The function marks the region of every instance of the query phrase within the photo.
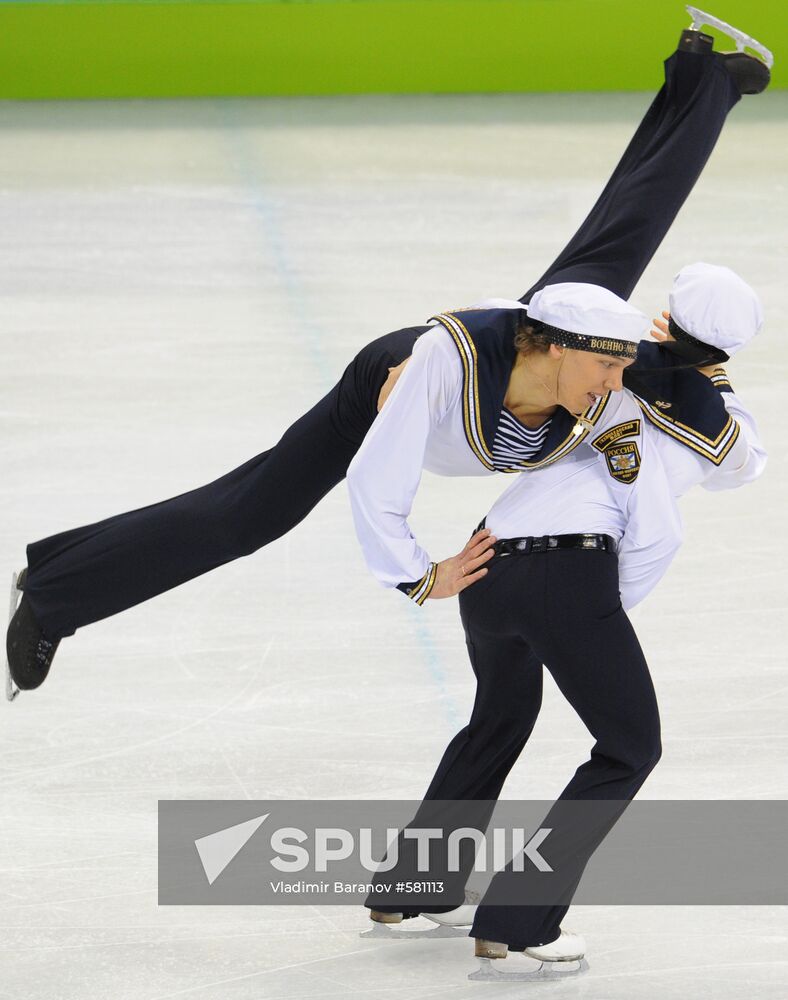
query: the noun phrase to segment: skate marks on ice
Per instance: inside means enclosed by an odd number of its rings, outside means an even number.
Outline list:
[[[488,291],[518,293],[586,210],[644,104],[644,95],[486,95],[455,98],[239,101],[233,129],[243,127],[265,173],[265,193],[279,213],[273,222],[251,206],[247,186],[263,187],[253,164],[242,183],[223,171],[222,132],[199,123],[221,117],[218,103],[118,102],[103,112],[87,103],[3,108],[6,187],[0,208],[16,240],[0,250],[13,284],[5,303],[17,366],[0,373],[10,408],[27,415],[29,386],[42,386],[36,420],[20,419],[6,445],[4,565],[16,565],[19,543],[49,525],[55,503],[64,527],[174,493],[259,452],[296,407],[313,403],[299,352],[300,317],[281,290],[274,241],[298,261],[296,291],[330,315],[332,335],[323,346],[338,377],[353,351],[377,333]],[[277,548],[171,595],[66,642],[59,677],[17,702],[3,721],[6,797],[0,810],[8,834],[2,904],[5,944],[2,993],[70,1000],[110,996],[120,1000],[258,1000],[262,997],[476,998],[490,991],[465,977],[479,967],[469,940],[358,940],[369,920],[354,908],[159,908],[155,907],[155,842],[151,802],[157,797],[236,797],[241,784],[252,797],[377,797],[419,798],[441,750],[429,727],[455,730],[439,685],[470,710],[471,691],[459,623],[436,601],[427,625],[446,664],[445,681],[417,660],[424,646],[389,593],[378,596],[358,560],[342,488]],[[656,308],[678,265],[700,258],[730,264],[759,288],[775,321],[735,369],[736,387],[755,409],[774,457],[764,481],[737,496],[685,498],[691,537],[638,628],[648,649],[666,725],[666,753],[648,788],[652,798],[781,796],[785,791],[785,684],[778,627],[785,579],[777,552],[784,550],[783,394],[788,368],[773,336],[788,301],[778,252],[787,220],[782,196],[786,94],[777,90],[736,111],[706,174],[636,293],[640,308]],[[543,987],[563,1000],[677,1000],[707,994],[723,1000],[783,1000],[788,994],[788,934],[781,908],[581,907],[575,921],[589,939],[590,975]],[[585,734],[552,691],[526,759],[512,776],[508,797],[546,796],[559,789],[586,751]],[[431,537],[458,502],[455,484],[432,480],[421,504]],[[322,575],[350,565],[336,594],[313,582],[317,551]],[[43,160],[45,116],[69,155]],[[529,986],[500,983],[495,995],[522,1000]],[[380,655],[394,627],[398,661]],[[95,508],[86,508],[86,476],[96,484]],[[56,211],[30,209],[39,196],[51,198]],[[402,738],[380,747],[384,724]],[[476,518],[487,508],[477,494],[468,504]],[[433,141],[430,157],[422,155],[426,123]],[[49,862],[40,880],[26,865]],[[348,306],[348,273],[359,275]],[[508,149],[490,165],[487,150]]]
[[[261,678],[266,662],[274,644],[269,640],[255,660],[254,670],[244,681],[242,685],[216,706],[209,706],[205,713],[180,725],[165,729],[145,740],[121,744],[115,748],[84,756],[75,756],[42,766],[28,767],[23,773],[11,774],[3,778],[5,784],[27,785],[32,780],[47,779],[52,773],[72,769],[78,769],[114,758],[132,756],[153,747],[166,746],[187,733],[195,733],[198,737],[206,725],[225,713],[239,705],[243,706],[250,693],[254,692]],[[247,798],[249,794],[233,770],[232,775]]]

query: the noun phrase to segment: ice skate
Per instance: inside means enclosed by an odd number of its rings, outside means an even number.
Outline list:
[[[6,642],[6,696],[9,701],[13,701],[21,690],[30,690],[39,686],[46,678],[59,643],[48,639],[43,633],[24,593],[27,570],[23,569],[19,575],[13,574],[12,581],[8,628]]]
[[[772,52],[755,39],[724,21],[693,6],[687,4],[686,9],[692,19],[692,27],[687,30],[700,32],[701,27],[713,27],[725,34],[735,42],[737,52],[743,53],[745,48],[749,48],[758,54],[769,69],[773,66],[774,58]]]
[[[479,901],[479,894],[470,890],[466,890],[464,904],[449,911],[441,913],[422,912],[422,916],[440,925],[451,927],[470,927],[474,919]]]
[[[19,576],[15,573],[12,574],[10,597],[9,615],[8,617],[9,625],[15,614],[22,595],[21,587],[19,586],[20,580],[24,576],[24,569]],[[19,689],[13,680],[7,653],[5,663],[5,688],[7,700],[10,702],[14,700],[19,693]]]
[[[586,947],[585,939],[580,935],[568,930],[561,929],[558,938],[548,944],[526,948],[524,953],[540,961],[550,962],[580,961],[584,958]]]
[[[368,912],[373,925],[371,929],[360,933],[360,937],[382,939],[399,940],[431,938],[438,939],[454,937],[467,937],[472,917],[468,923],[460,925],[455,923],[439,922],[436,917],[447,917],[467,909],[475,910],[475,906],[462,906],[443,914],[406,914],[401,912],[391,913],[374,910]],[[397,925],[417,916],[424,916],[438,926],[425,927],[418,922],[410,929],[400,929]]]
[[[692,18],[692,26],[682,33],[679,48],[688,51],[710,51],[713,44],[712,36],[702,33],[701,28],[707,26],[715,28],[728,36],[735,42],[736,52],[722,52],[726,68],[733,78],[741,94],[746,95],[758,94],[765,90],[770,81],[770,70],[774,61],[772,52],[759,42],[743,32],[718,18],[692,6],[687,6],[687,11]],[[758,58],[746,52],[745,47],[758,54]]]
[[[545,945],[530,947],[521,952],[511,952],[506,944],[476,938],[475,956],[480,959],[480,968],[474,973],[469,974],[468,979],[475,981],[523,982],[567,979],[587,971],[589,967],[585,957],[586,944],[582,936],[562,929],[557,939]],[[502,959],[508,959],[506,968],[502,967]]]

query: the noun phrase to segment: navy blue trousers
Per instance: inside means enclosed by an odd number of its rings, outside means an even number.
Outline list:
[[[618,804],[632,799],[661,756],[659,711],[648,668],[636,635],[619,601],[617,556],[606,552],[566,550],[500,559],[482,581],[463,592],[459,601],[468,650],[478,681],[477,698],[469,725],[455,737],[445,752],[428,794],[443,798],[457,775],[471,784],[475,797],[497,799],[504,781],[532,731],[540,707],[542,664],[549,670],[561,692],[595,739],[590,755],[563,790],[558,800],[607,800],[617,805],[607,818],[610,825],[619,814]],[[505,942],[515,949],[549,942],[557,937],[569,902],[561,906],[479,906],[471,933],[475,937]],[[565,820],[559,807],[541,825],[552,830],[551,839],[571,845],[575,860],[574,879],[579,881],[585,862],[608,830],[578,825],[576,830],[561,829]]]
[[[543,664],[595,740],[590,756],[578,769],[541,825],[550,830],[549,845],[558,845],[559,856],[572,859],[560,872],[560,905],[511,905],[508,900],[519,899],[508,872],[496,875],[476,913],[470,936],[502,942],[517,950],[554,941],[586,862],[661,757],[659,709],[648,668],[634,631],[620,603],[617,555],[591,550],[558,550],[550,552],[493,558],[486,576],[460,594],[459,601],[467,648],[478,687],[469,723],[449,742],[425,796],[425,801],[409,826],[439,828],[447,835],[462,826],[485,829],[505,780],[530,737],[541,707]],[[385,881],[424,879],[443,881],[450,905],[411,905],[406,897],[369,897],[365,904],[371,908],[415,914],[421,910],[444,911],[462,902],[462,889],[473,866],[474,850],[460,854],[460,870],[456,875],[444,869],[438,843],[429,874],[419,874],[412,840],[399,839],[399,864],[385,875]],[[592,799],[596,805],[578,820],[578,811],[563,804]],[[507,904],[490,905],[484,901],[507,886]]]
[[[277,444],[216,481],[176,497],[28,544],[27,596],[46,636],[53,640],[73,634],[76,629],[131,607],[263,546],[292,529],[343,477],[375,415],[377,398],[388,369],[409,355],[421,327],[386,335],[368,345],[350,365],[338,385],[309,412],[296,421]],[[677,53],[666,62],[666,82],[649,109],[602,194],[571,242],[522,300],[549,281],[581,281],[597,283],[628,297],[695,183],[739,94],[717,55]]]
[[[390,368],[410,356],[416,339],[426,326],[392,332],[367,345],[350,363],[338,384],[308,412],[295,422],[276,445],[211,483],[159,503],[51,536],[27,546],[29,574],[25,592],[45,634],[52,639],[69,636],[82,626],[116,614],[228,562],[250,554],[293,529],[344,476],[376,414],[378,395]]]
[[[627,300],[689,194],[714,147],[728,112],[742,98],[719,54],[675,53],[665,63],[665,84],[657,94],[622,157],[590,213],[553,264],[519,301],[527,303],[533,293],[548,283],[583,282],[599,284]]]

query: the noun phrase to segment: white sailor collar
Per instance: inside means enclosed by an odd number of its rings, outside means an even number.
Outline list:
[[[464,431],[469,447],[484,468],[494,471],[492,450],[489,443],[494,441],[517,352],[513,343],[522,317],[521,310],[509,308],[482,308],[441,313],[431,318],[448,331],[460,356],[463,370],[462,402]],[[578,419],[560,406],[552,416],[548,433],[539,451],[530,457],[500,471],[511,473],[540,469],[557,461],[570,453],[585,439],[604,413],[610,397],[609,393],[599,399]]]

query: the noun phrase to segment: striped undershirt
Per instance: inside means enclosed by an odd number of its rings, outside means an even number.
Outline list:
[[[501,414],[494,440],[492,452],[494,469],[500,471],[531,457],[539,451],[545,442],[551,422],[549,418],[541,426],[532,429],[525,426],[510,413],[506,408],[502,408]]]

